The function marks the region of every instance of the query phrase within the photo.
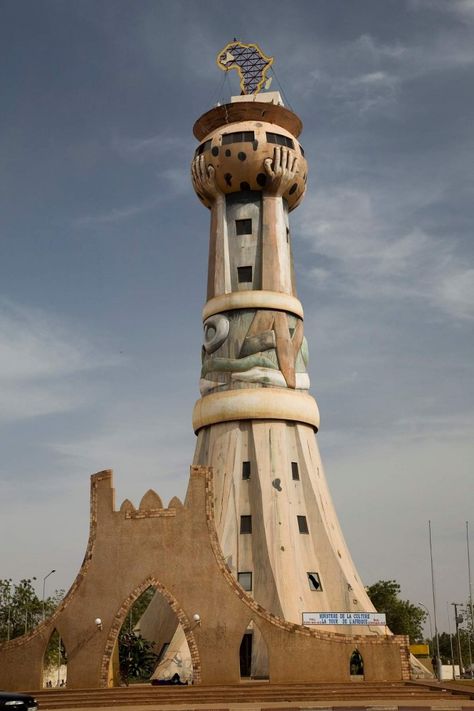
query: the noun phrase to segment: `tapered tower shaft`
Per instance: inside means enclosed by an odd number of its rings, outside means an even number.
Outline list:
[[[308,350],[303,327],[303,308],[296,295],[289,214],[303,199],[307,177],[307,164],[298,138],[302,125],[297,116],[283,107],[277,93],[251,97],[235,97],[230,104],[212,109],[195,122],[194,133],[200,142],[192,164],[192,180],[198,198],[211,210],[207,299],[203,312],[204,338],[200,386],[201,396],[194,409],[193,424],[198,439],[193,463],[213,467],[216,517],[220,543],[230,569],[245,589],[271,612],[300,624],[302,611],[369,611],[373,609],[347,549],[326,483],[315,436],[320,421],[316,401],[309,395]]]

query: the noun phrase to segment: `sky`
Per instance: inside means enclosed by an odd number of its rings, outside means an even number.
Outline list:
[[[229,3],[213,0],[41,0],[2,0],[0,7],[0,411],[0,578],[36,577],[38,593],[49,570],[46,592],[70,587],[83,558],[88,535],[90,473],[113,468],[117,507],[125,497],[136,504],[150,487],[167,502],[175,495],[184,497],[195,441],[191,423],[192,406],[197,398],[202,336],[201,309],[205,299],[209,214],[194,195],[188,170],[195,146],[192,124],[205,110],[239,92],[237,76],[225,76],[214,63],[217,52],[233,38],[256,43],[275,60],[273,85],[304,122],[302,142],[311,171],[305,202],[290,215],[299,296],[304,306],[312,388],[321,412],[319,444],[342,528],[363,581],[397,579],[404,597],[432,608],[428,524],[431,519],[439,628],[448,630],[447,609],[468,597],[465,521],[471,525],[471,557],[474,563],[473,471],[474,377],[473,149],[474,145],[474,0],[264,0]]]

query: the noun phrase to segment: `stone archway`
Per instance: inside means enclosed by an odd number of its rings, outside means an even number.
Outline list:
[[[152,587],[162,595],[176,616],[179,623],[182,627],[190,651],[193,669],[193,676],[194,684],[199,684],[201,680],[201,660],[195,636],[192,631],[193,626],[177,599],[154,576],[148,576],[140,585],[136,587],[124,601],[118,610],[111,625],[105,645],[101,666],[100,679],[101,686],[105,687],[108,685],[109,671],[112,656],[118,637],[121,628],[130,609],[134,603],[147,588]]]

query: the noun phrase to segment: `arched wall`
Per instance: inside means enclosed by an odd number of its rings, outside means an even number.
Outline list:
[[[83,564],[70,591],[53,616],[29,634],[0,645],[0,689],[32,689],[41,687],[43,655],[52,630],[56,627],[64,640],[68,653],[68,688],[94,688],[106,686],[110,659],[118,633],[130,606],[146,587],[153,584],[168,601],[186,632],[198,684],[236,684],[240,682],[239,651],[242,635],[250,618],[257,625],[268,646],[270,680],[275,683],[329,681],[349,681],[348,661],[355,645],[364,657],[365,679],[372,681],[409,679],[409,655],[407,638],[394,636],[351,636],[324,632],[288,622],[268,612],[243,590],[228,569],[218,542],[214,519],[212,472],[205,467],[193,466],[185,506],[175,497],[165,509],[158,496],[147,493],[136,510],[130,502],[124,502],[119,511],[115,510],[111,470],[91,476],[91,517],[89,541]],[[200,613],[201,624],[192,628],[190,622],[194,613]],[[97,616],[102,619],[102,630],[95,626]]]
[[[199,684],[201,681],[201,665],[198,647],[192,629],[192,624],[177,600],[161,583],[152,576],[149,576],[132,592],[122,604],[118,610],[109,631],[105,645],[100,678],[101,686],[106,686],[108,681],[109,667],[115,645],[122,626],[130,609],[143,592],[151,587],[158,591],[168,603],[175,614],[183,629],[190,651],[193,668],[193,675],[194,683]]]

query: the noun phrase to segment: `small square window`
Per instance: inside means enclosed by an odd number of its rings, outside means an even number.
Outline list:
[[[238,283],[252,283],[252,266],[242,266],[237,268],[238,274]]]
[[[246,480],[250,479],[251,473],[251,462],[249,461],[243,461],[242,464],[242,480]]]
[[[322,591],[322,587],[319,575],[317,572],[307,572],[308,581],[310,590],[315,591]]]
[[[306,516],[298,515],[297,517],[299,532],[304,534],[308,534],[309,532]]]
[[[252,519],[251,515],[242,515],[240,518],[240,533],[243,534],[248,534],[252,533]]]
[[[245,591],[252,591],[252,572],[239,572],[238,575],[238,581],[239,583]]]
[[[296,462],[291,462],[292,478],[294,480],[300,480],[298,463]]]
[[[236,235],[245,235],[252,234],[252,219],[239,219],[235,221],[236,225]]]

